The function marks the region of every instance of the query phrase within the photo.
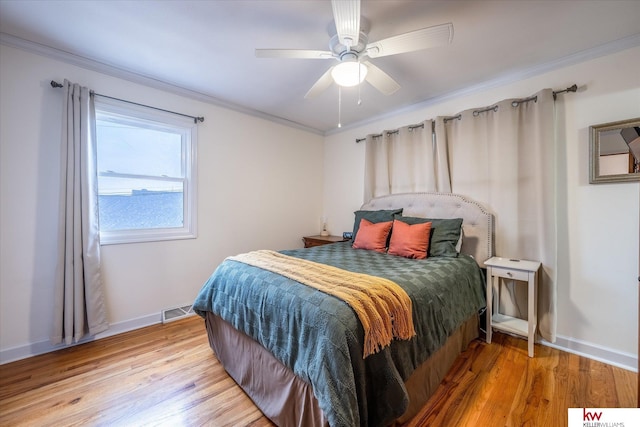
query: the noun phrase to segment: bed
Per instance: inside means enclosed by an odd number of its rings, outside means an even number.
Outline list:
[[[226,259],[203,286],[193,305],[194,310],[204,318],[210,345],[219,361],[266,416],[279,426],[384,426],[404,423],[415,415],[436,389],[457,357],[479,333],[479,312],[484,306],[484,262],[493,254],[493,216],[479,204],[460,195],[440,193],[409,193],[374,198],[355,212],[353,241],[287,251],[244,254]],[[353,303],[330,294],[309,281],[341,274],[355,282],[368,277],[389,281],[408,297],[412,336],[393,337],[390,343],[367,347],[371,336],[370,326]],[[419,227],[430,235],[426,259],[414,259],[414,251],[407,252],[400,235],[406,230],[416,231]],[[393,227],[386,237],[384,252],[362,247],[364,236],[380,236],[390,219]],[[277,258],[285,266],[279,271],[261,267],[258,255]],[[301,279],[296,276],[298,263],[324,269]],[[391,316],[394,332],[401,316],[395,311]]]

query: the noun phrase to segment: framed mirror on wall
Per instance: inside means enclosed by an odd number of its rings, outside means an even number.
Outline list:
[[[640,118],[627,120],[596,125],[590,127],[590,157],[589,161],[590,173],[590,184],[603,183],[640,181]]]

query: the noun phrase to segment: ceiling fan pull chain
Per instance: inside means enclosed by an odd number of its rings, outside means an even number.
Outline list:
[[[360,66],[358,66],[358,82],[359,80],[358,87],[358,99],[357,104],[359,107],[362,103],[361,96],[361,89],[363,78],[362,80],[361,72],[362,70]],[[360,64],[360,61],[358,61],[358,64]]]
[[[341,86],[338,86],[338,128],[341,128],[341,104],[342,106],[341,97]]]

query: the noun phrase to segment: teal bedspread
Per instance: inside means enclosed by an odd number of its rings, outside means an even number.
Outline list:
[[[203,317],[207,310],[213,312],[260,343],[304,381],[311,384],[319,404],[331,426],[385,426],[403,414],[407,407],[408,399],[404,382],[420,364],[436,351],[463,322],[485,305],[483,272],[472,258],[464,255],[454,258],[435,257],[424,260],[415,260],[364,250],[352,249],[348,242],[281,252],[288,255],[320,262],[344,269],[388,278],[404,288],[412,300],[414,324],[417,336],[407,341],[396,341],[380,352],[363,359],[362,355],[363,329],[354,312],[347,304],[332,296],[274,273],[231,260],[224,261],[203,286],[193,305],[194,310]]]

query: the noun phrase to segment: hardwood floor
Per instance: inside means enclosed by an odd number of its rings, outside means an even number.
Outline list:
[[[198,316],[165,325],[157,325],[63,350],[0,366],[0,426],[126,425],[131,426],[151,425],[272,426],[220,366],[208,345],[203,322]],[[491,346],[477,339],[460,357],[435,394],[417,417],[405,426],[566,426],[568,407],[634,407],[637,400],[636,373],[536,344],[536,358],[528,358],[526,341],[497,333]]]

